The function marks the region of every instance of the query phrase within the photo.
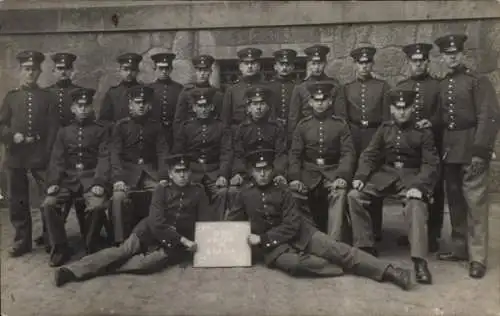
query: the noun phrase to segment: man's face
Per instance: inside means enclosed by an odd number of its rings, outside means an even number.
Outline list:
[[[239,69],[243,77],[246,77],[256,75],[260,70],[260,64],[258,61],[254,60],[243,60],[245,61],[240,61],[239,65]]]
[[[263,101],[250,101],[249,105],[248,106],[248,111],[251,116],[253,120],[258,120],[262,118],[268,113],[269,109],[269,107],[266,101],[262,100]]]
[[[155,78],[159,80],[165,80],[169,78],[172,71],[172,68],[166,65],[156,65],[154,68],[155,74]]]
[[[196,117],[200,119],[205,119],[209,117],[214,108],[213,104],[201,105],[200,105],[196,103],[194,104],[193,105],[193,111]]]
[[[409,62],[411,75],[414,76],[422,75],[423,74],[427,72],[429,62],[428,60],[420,59],[410,59]]]
[[[409,106],[404,108],[391,105],[390,110],[393,117],[396,122],[401,124],[409,121],[413,112],[413,106]]]
[[[269,166],[259,167],[253,167],[251,173],[253,178],[257,184],[257,185],[262,186],[268,185],[272,180],[273,169],[272,166],[268,165]]]
[[[129,103],[129,110],[131,115],[135,117],[140,117],[145,115],[150,111],[151,107],[151,103],[142,99],[131,99]]]
[[[136,80],[137,76],[138,76],[139,70],[133,68],[128,65],[121,65],[119,71],[120,76],[123,82],[131,82],[135,80]]]
[[[373,67],[373,62],[356,62],[356,68],[358,76],[363,77],[365,77],[371,74]]]
[[[308,67],[310,75],[314,76],[318,76],[324,73],[325,65],[326,67],[326,62],[322,61],[309,61],[308,63]]]
[[[57,81],[59,81],[71,79],[73,72],[73,68],[71,67],[60,65],[58,65],[53,69],[53,73],[56,78]]]
[[[283,77],[285,77],[293,73],[295,66],[293,63],[290,63],[280,62],[279,61],[274,64],[274,69],[277,75]]]
[[[190,183],[191,171],[191,170],[181,165],[175,165],[169,169],[169,177],[172,181],[175,184],[180,187],[184,187]]]
[[[452,69],[457,67],[461,65],[463,60],[463,56],[464,56],[462,52],[452,52],[448,53],[444,53],[442,54],[444,61],[448,68]]]
[[[319,100],[311,98],[309,100],[309,104],[313,109],[316,113],[322,113],[329,109],[331,107],[332,103],[332,99],[330,98],[325,99],[323,100]]]
[[[94,111],[94,110],[91,104],[82,103],[74,102],[71,106],[71,111],[73,114],[76,120],[81,121],[86,119],[92,115]]]
[[[39,66],[27,65],[21,65],[20,72],[20,81],[21,85],[28,85],[35,84],[37,81],[41,73],[41,70]]]
[[[201,84],[203,84],[209,82],[210,77],[212,73],[212,69],[210,68],[197,68],[195,71],[196,83]]]

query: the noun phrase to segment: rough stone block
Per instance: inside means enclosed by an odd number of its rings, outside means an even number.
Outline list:
[[[336,25],[334,26],[324,27],[320,28],[320,38],[321,42],[330,44],[331,52],[330,54],[334,56],[334,58],[339,58],[349,56],[350,52],[354,47],[356,42],[356,38],[354,35],[351,27],[343,25]]]
[[[142,54],[148,51],[151,47],[151,38],[148,32],[139,32],[137,33],[127,33],[125,37],[123,33],[102,33],[97,36],[97,41],[104,51],[115,58],[119,55],[124,53],[131,52]]]
[[[372,26],[371,32],[369,40],[375,47],[380,48],[391,46],[402,46],[411,43],[415,43],[415,35],[417,28],[415,24],[404,24],[400,23],[394,24],[376,24]]]
[[[197,46],[199,47],[214,46],[216,45],[216,40],[211,30],[201,30],[197,32],[198,44]]]
[[[224,29],[222,30],[212,30],[212,34],[215,39],[215,44],[218,46],[232,46],[249,45],[251,44],[250,39],[250,29]]]
[[[434,32],[434,39],[435,39],[441,36],[454,33],[465,33],[466,31],[467,22],[459,21],[447,21],[445,22],[441,22],[435,23],[433,27],[434,29],[433,34]]]
[[[151,38],[151,45],[155,47],[162,47],[167,49],[171,49],[174,41],[176,32],[168,31],[162,31],[158,32],[153,32],[150,34]]]
[[[172,51],[176,54],[178,59],[190,59],[193,57],[194,49],[194,32],[190,31],[178,31],[175,35],[172,46]]]
[[[370,36],[372,28],[372,26],[370,25],[352,25],[351,28],[352,36],[354,36],[356,43],[360,43],[369,41]]]
[[[417,25],[415,37],[415,42],[433,43],[435,39],[434,36],[434,31],[433,24],[429,23],[422,23]]]
[[[344,58],[342,59],[338,59],[330,60],[326,68],[325,69],[325,73],[330,76],[334,77],[341,81],[344,84],[351,81],[355,78],[355,72],[354,63],[350,62]]]
[[[392,47],[387,47],[379,50],[375,56],[374,61],[374,72],[378,73],[385,77],[386,76],[396,76],[401,74],[401,69],[406,62],[406,57],[400,48]]]

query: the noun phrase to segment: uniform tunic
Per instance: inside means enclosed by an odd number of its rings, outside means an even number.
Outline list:
[[[281,122],[287,132],[288,119],[290,108],[290,104],[293,90],[299,81],[296,79],[295,75],[290,75],[292,76],[284,77],[276,76],[271,79],[268,87],[272,92],[270,104],[272,116],[275,119]]]
[[[67,79],[67,80],[58,81],[58,82],[46,88],[49,91],[53,93],[57,102],[57,107],[59,116],[60,126],[64,127],[70,125],[73,119],[73,114],[71,111],[71,106],[73,102],[69,93],[73,90],[81,88],[80,86],[73,84],[71,80]]]
[[[150,84],[150,87],[154,89],[154,100],[152,106],[151,115],[162,123],[163,126],[171,130],[174,120],[174,116],[176,112],[176,107],[178,103],[179,96],[183,88],[182,84],[179,83],[171,79],[165,80],[158,80]]]
[[[128,89],[132,87],[141,84],[135,80],[131,82],[122,82],[117,85],[112,87],[107,91],[101,104],[99,115],[99,120],[112,122],[116,122],[121,119],[125,118],[129,116],[129,104]]]

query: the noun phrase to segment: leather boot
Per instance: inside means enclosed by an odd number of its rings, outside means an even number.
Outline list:
[[[423,284],[432,284],[432,276],[428,268],[427,262],[425,259],[419,258],[412,258],[412,260],[414,264],[414,268],[417,282]]]
[[[483,278],[486,272],[486,268],[485,265],[475,261],[474,261],[470,263],[469,270],[469,275],[470,277],[478,279]]]
[[[54,278],[55,286],[59,287],[67,283],[72,281],[76,281],[76,277],[71,270],[67,269],[68,268],[61,267],[56,270],[54,274]]]
[[[408,291],[411,287],[411,273],[409,270],[400,268],[394,267],[390,264],[385,271],[382,278],[384,282],[385,281],[390,282],[394,284],[402,289]]]
[[[50,259],[49,266],[52,267],[58,267],[64,264],[70,260],[72,255],[71,250],[67,244],[59,244],[61,245],[56,245],[54,246],[50,255]]]

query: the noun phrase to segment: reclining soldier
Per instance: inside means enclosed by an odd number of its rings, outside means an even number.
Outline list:
[[[367,277],[374,280],[391,282],[405,290],[411,288],[410,271],[396,267],[380,260],[367,253],[335,240],[308,223],[299,212],[290,191],[282,186],[273,183],[273,170],[274,150],[260,150],[249,154],[247,160],[251,168],[253,182],[244,188],[227,216],[227,220],[238,221],[249,220],[252,232],[248,237],[248,243],[262,251],[266,265],[282,270],[292,275],[338,276],[343,274],[345,270],[357,275]]]
[[[59,287],[69,282],[80,281],[101,275],[125,273],[136,274],[145,274],[157,272],[167,266],[179,263],[189,258],[190,254],[197,250],[197,245],[194,241],[195,222],[200,219],[199,215],[208,205],[208,200],[202,185],[191,183],[191,172],[187,155],[180,154],[167,157],[169,182],[163,182],[154,190],[149,215],[138,223],[128,238],[120,246],[104,249],[63,267],[58,268],[55,273],[55,285]]]

